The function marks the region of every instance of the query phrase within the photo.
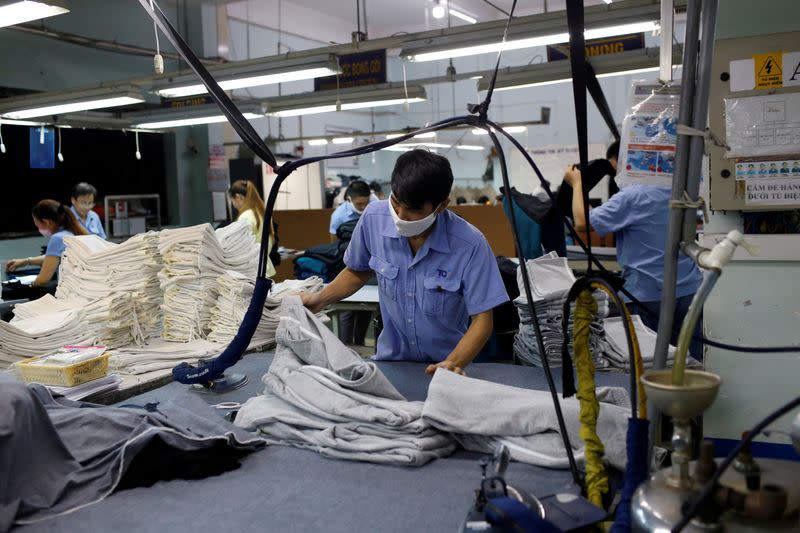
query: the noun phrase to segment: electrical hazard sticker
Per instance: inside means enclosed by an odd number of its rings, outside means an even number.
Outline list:
[[[754,55],[755,83],[755,89],[762,89],[781,88],[783,85],[783,71],[782,66],[783,52],[775,52],[766,54],[758,54]]]

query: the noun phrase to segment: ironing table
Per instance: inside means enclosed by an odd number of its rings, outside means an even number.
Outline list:
[[[330,459],[308,450],[272,445],[243,458],[240,469],[201,480],[159,482],[150,487],[120,491],[100,502],[59,518],[13,530],[21,532],[50,531],[103,531],[180,532],[217,531],[245,532],[288,531],[296,532],[409,531],[456,532],[461,525],[480,482],[479,454],[459,450],[448,458],[436,460],[422,467],[403,467]],[[548,469],[512,462],[506,476],[510,484],[541,497],[575,490],[568,470]],[[472,364],[467,370],[469,376],[521,387],[546,390],[546,382],[542,369],[502,364]],[[264,389],[260,379],[272,361],[272,352],[248,355],[228,371],[248,374],[250,381],[245,387],[222,395],[201,395],[209,403],[242,402]],[[425,364],[386,362],[378,366],[408,400],[425,400],[430,378],[424,374]],[[173,382],[154,390],[126,399],[125,405],[167,401],[179,394],[188,394],[187,386]],[[627,374],[597,373],[598,384],[627,387]],[[556,368],[554,378],[560,383],[560,369]]]

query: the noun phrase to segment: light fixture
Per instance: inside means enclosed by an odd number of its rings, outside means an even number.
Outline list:
[[[456,148],[461,150],[474,151],[481,151],[485,149],[485,147],[480,145],[457,145]]]
[[[328,140],[326,139],[311,139],[307,141],[310,146],[323,146],[328,144]]]
[[[0,1],[0,27],[5,27],[19,24],[33,20],[41,19],[70,12],[62,0],[42,0],[38,1],[24,0],[15,0],[7,1]]]
[[[315,78],[339,74],[340,72],[336,56],[331,54],[322,54],[303,58],[293,59],[277,58],[240,61],[208,68],[223,90],[232,90]],[[195,83],[196,79],[195,75],[185,75],[154,83],[153,91],[165,98],[177,98],[207,93],[207,89],[203,84]]]
[[[35,121],[17,120],[5,119],[0,116],[0,124],[20,126],[39,126],[43,124],[43,122]]]
[[[334,144],[339,145],[346,144],[350,144],[354,141],[354,137],[336,137],[338,138],[333,138],[331,142]]]
[[[215,115],[213,116],[188,118],[186,119],[178,119],[136,124],[134,127],[144,129],[166,129],[178,127],[226,122],[228,120],[226,116],[222,115]],[[262,115],[251,113],[243,113],[244,118],[251,120],[262,117]]]
[[[323,91],[301,95],[293,95],[269,99],[265,101],[269,116],[288,117],[333,112],[339,110],[346,111],[396,105],[400,105],[425,101],[425,89],[420,86],[409,86],[406,92],[402,86],[397,87],[390,86],[383,88],[357,88],[338,91]]]
[[[509,28],[506,43],[501,41],[504,25],[493,22],[479,23],[467,34],[460,32],[443,32],[438,35],[410,42],[400,53],[401,57],[414,61],[430,61],[497,52],[503,50],[515,50],[561,43],[569,41],[568,25],[563,15],[556,17],[551,13],[518,18]],[[584,11],[585,29],[584,35],[587,40],[631,33],[651,31],[657,29],[660,16],[660,6],[658,2],[621,2],[609,6],[604,4],[587,7]]]
[[[413,136],[413,138],[432,138],[436,137],[436,132],[428,132],[419,134]],[[405,133],[394,133],[385,135],[386,139],[391,139],[400,137],[407,134]]]
[[[432,16],[436,19],[443,19],[446,13],[445,7],[441,5],[440,0],[436,0],[436,4],[432,7],[431,12]]]
[[[59,162],[63,162],[64,158],[62,152],[62,145],[61,128],[57,126],[58,134],[58,143],[57,158]]]
[[[504,91],[571,82],[571,67],[568,60],[546,63],[506,69],[498,74],[494,91]],[[642,50],[636,50],[601,56],[596,56],[588,59],[598,78],[618,76],[658,71],[659,61],[659,48],[649,48]],[[487,91],[489,84],[485,79],[478,82],[478,91]],[[680,50],[676,50],[673,56],[673,64],[680,64],[682,60]]]
[[[502,128],[508,133],[521,133],[527,131],[527,126],[508,126]],[[472,130],[472,134],[477,135],[488,135],[488,133],[485,129],[476,128]],[[496,132],[495,128],[490,128],[492,132]]]
[[[468,23],[473,24],[477,23],[477,19],[458,10],[451,8],[449,10],[450,15],[460,19]]]
[[[11,119],[26,119],[46,116],[59,115],[81,111],[122,106],[145,102],[139,89],[131,84],[121,86],[101,87],[85,90],[42,93],[0,100],[0,117]]]
[[[195,106],[174,110],[134,114],[127,116],[132,129],[155,130],[197,125],[227,122],[226,116],[221,114],[218,107],[212,103],[207,105]],[[259,104],[245,104],[238,107],[246,119],[251,120],[264,116]]]

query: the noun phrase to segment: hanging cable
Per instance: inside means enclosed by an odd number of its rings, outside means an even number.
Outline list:
[[[157,25],[155,20],[153,24],[155,39],[156,49],[156,53],[154,56],[154,69],[155,73],[160,75],[164,73],[164,61],[162,56],[160,53],[160,47],[158,31]],[[150,6],[151,10],[154,8],[153,1],[154,0],[150,0]]]
[[[2,132],[2,123],[0,123],[0,153],[6,154],[6,147],[3,141]]]
[[[138,130],[134,132],[135,134],[135,143],[136,147],[135,156],[137,160],[141,160],[141,155],[139,141],[139,132]]]
[[[64,158],[62,152],[62,136],[61,129],[63,128],[57,127],[58,135],[58,143],[57,158],[59,162],[63,162]]]
[[[406,72],[406,68],[405,61],[401,62],[403,77],[403,86],[404,90],[405,98],[403,105],[404,109],[404,112],[408,112],[410,107],[408,99],[407,79]]]

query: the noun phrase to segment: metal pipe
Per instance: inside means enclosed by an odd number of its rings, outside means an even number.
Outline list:
[[[653,367],[657,369],[665,369],[673,324],[679,247],[683,218],[683,211],[670,208],[667,238],[664,253],[664,273],[659,322]],[[701,4],[701,0],[689,0],[687,12],[686,35],[684,49],[679,119],[679,124],[687,124],[691,121],[695,87],[695,74],[697,63],[698,40]],[[676,201],[682,199],[685,190],[690,144],[688,135],[677,135],[676,156],[671,198]],[[654,423],[651,429],[659,425]]]
[[[718,0],[705,0],[703,4],[701,22],[701,45],[697,73],[697,82],[693,110],[692,127],[701,130],[706,129],[708,114],[710,86],[711,79],[716,17]],[[690,143],[688,173],[686,179],[686,191],[691,199],[698,198],[704,148],[704,138],[697,136],[692,136]],[[694,209],[685,209],[683,217],[682,242],[694,242],[696,235],[696,213]]]
[[[674,9],[673,0],[661,0],[661,18],[660,22],[661,26],[660,55],[660,67],[659,80],[665,83],[672,81],[672,43],[674,32]]]

